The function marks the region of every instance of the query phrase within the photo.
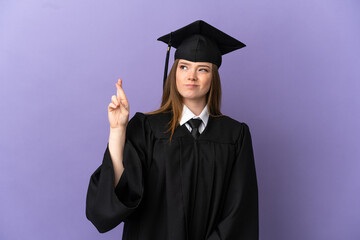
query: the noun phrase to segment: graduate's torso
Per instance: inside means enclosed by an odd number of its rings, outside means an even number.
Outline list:
[[[143,164],[144,184],[144,194],[143,199],[138,209],[129,219],[125,225],[124,236],[129,233],[129,240],[135,232],[152,234],[152,239],[190,239],[205,239],[218,223],[223,206],[231,172],[236,156],[236,142],[241,131],[241,124],[227,116],[217,117],[210,117],[207,126],[198,139],[194,139],[185,125],[176,127],[173,137],[170,142],[170,134],[167,130],[167,124],[171,118],[172,114],[158,114],[154,115],[146,115],[147,131],[151,132],[149,156]]]

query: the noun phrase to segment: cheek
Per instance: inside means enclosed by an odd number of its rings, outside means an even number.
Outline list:
[[[176,77],[177,81],[181,81],[184,77],[184,73],[180,70],[176,71]]]
[[[176,88],[175,88],[177,93],[181,95],[182,95],[183,90],[182,88],[181,79],[180,81],[178,77],[176,77],[175,82],[175,84]]]
[[[204,81],[204,89],[206,89],[206,92],[209,91],[211,84],[211,77],[205,80],[207,81]]]
[[[177,75],[176,76],[175,82],[176,86],[176,89],[179,90],[180,82],[178,79],[179,79]]]
[[[182,89],[180,88],[183,88],[184,81],[186,74],[185,74],[181,71],[177,71],[176,74],[176,81],[175,79],[177,90],[178,88],[178,91]]]

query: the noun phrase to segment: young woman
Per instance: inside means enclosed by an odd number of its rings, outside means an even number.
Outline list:
[[[116,83],[117,91],[108,107],[110,130],[109,142],[105,152],[102,164],[91,177],[87,195],[86,216],[97,228],[100,232],[105,232],[117,226],[120,222],[124,221],[123,239],[150,240],[236,240],[258,240],[258,191],[250,131],[248,125],[221,114],[220,110],[221,88],[218,68],[221,64],[221,55],[246,45],[202,21],[197,21],[159,39],[177,48],[175,55],[175,61],[165,83],[161,107],[157,111],[146,114],[138,113],[128,122],[129,114],[129,105],[122,87],[122,79]]]

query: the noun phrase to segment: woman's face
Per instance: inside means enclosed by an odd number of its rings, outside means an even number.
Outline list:
[[[206,103],[206,95],[210,89],[212,77],[212,64],[208,62],[193,62],[181,59],[180,59],[178,63],[176,74],[176,86],[178,91],[182,97],[184,104],[191,102]]]

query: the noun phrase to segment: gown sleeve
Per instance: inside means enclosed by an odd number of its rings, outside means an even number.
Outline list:
[[[149,127],[143,114],[137,113],[130,121],[127,127],[126,139],[123,156],[124,171],[116,187],[114,189],[114,171],[111,158],[108,147],[106,148],[101,166],[92,174],[89,184],[86,201],[86,216],[101,233],[109,231],[128,218],[138,207],[143,197],[143,168],[145,167],[149,149],[149,141],[151,137]]]
[[[237,143],[236,158],[233,168],[228,189],[226,195],[223,209],[219,223],[207,239],[210,240],[259,240],[258,199],[258,191],[252,143],[249,128],[245,123],[242,123],[242,133],[241,133]]]

